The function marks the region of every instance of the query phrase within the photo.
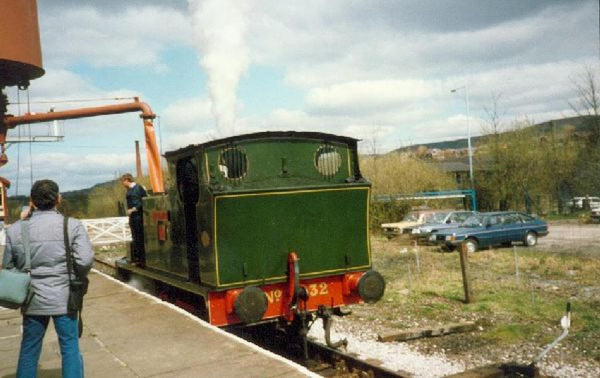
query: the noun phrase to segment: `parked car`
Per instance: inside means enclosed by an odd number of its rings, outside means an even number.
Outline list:
[[[406,214],[402,220],[403,221],[392,223],[387,223],[381,224],[382,231],[389,239],[395,236],[404,234],[408,234],[412,231],[413,227],[426,223],[428,219],[431,219],[437,212],[433,210],[424,210],[422,211],[412,211]]]
[[[457,248],[460,244],[465,243],[468,252],[474,252],[481,248],[497,245],[504,245],[508,246],[515,242],[523,242],[525,246],[536,246],[539,237],[548,235],[548,228],[547,223],[541,220],[523,213],[517,212],[495,212],[476,215],[469,218],[458,228],[454,229],[442,230],[432,235],[437,243],[441,244],[443,249],[451,251]]]
[[[448,211],[434,214],[429,221],[422,225],[412,228],[411,237],[421,243],[428,242],[431,235],[441,230],[456,228],[470,217],[478,213],[477,212],[471,211]]]
[[[600,207],[596,207],[591,209],[591,217],[590,215],[591,220],[596,222],[600,222]]]
[[[571,207],[574,209],[582,209],[588,206],[589,206],[590,209],[600,208],[600,197],[590,196],[587,196],[583,197],[574,197],[570,202]]]

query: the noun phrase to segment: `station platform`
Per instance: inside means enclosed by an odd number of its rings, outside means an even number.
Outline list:
[[[307,369],[214,327],[167,303],[132,288],[96,271],[90,273],[90,287],[85,299],[85,307],[83,313],[84,332],[80,343],[85,365],[86,378],[171,377],[176,378],[197,377],[319,377]],[[19,311],[0,308],[0,378],[14,378],[15,374],[21,337],[21,315]],[[38,374],[39,378],[61,378],[61,358],[56,334],[50,323],[45,339]]]

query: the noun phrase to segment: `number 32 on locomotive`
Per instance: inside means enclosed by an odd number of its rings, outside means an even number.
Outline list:
[[[329,285],[325,282],[320,282],[318,283],[312,283],[307,286],[307,290],[310,297],[324,296],[329,294]],[[273,289],[265,292],[268,302],[272,304],[282,301],[281,300],[284,292],[280,289]]]

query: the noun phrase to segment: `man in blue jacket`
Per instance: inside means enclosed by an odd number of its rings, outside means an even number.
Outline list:
[[[129,217],[129,223],[131,231],[133,248],[132,253],[132,262],[140,266],[145,264],[144,234],[143,221],[143,207],[142,198],[147,196],[145,189],[142,186],[137,184],[131,174],[127,173],[120,178],[123,186],[127,188],[126,198],[127,208],[127,214]]]
[[[25,263],[25,255],[23,237],[28,237],[30,246],[32,289],[33,296],[30,301],[23,309],[23,332],[16,377],[21,378],[35,377],[45,332],[51,318],[58,336],[62,359],[62,372],[64,378],[83,378],[83,360],[79,350],[77,313],[70,313],[68,309],[69,281],[64,231],[64,216],[58,212],[57,207],[61,200],[58,185],[50,180],[38,180],[32,186],[30,200],[31,214],[27,219],[18,221],[8,228],[5,251],[2,266],[22,269]],[[68,230],[68,242],[71,247],[74,262],[73,267],[78,275],[82,277],[87,275],[93,263],[93,252],[91,243],[84,227],[80,221],[69,217],[67,226]],[[22,233],[23,222],[28,222],[28,233]]]

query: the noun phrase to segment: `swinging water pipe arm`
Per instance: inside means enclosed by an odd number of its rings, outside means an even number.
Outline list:
[[[155,133],[153,125],[153,120],[156,116],[148,104],[139,101],[139,98],[135,97],[133,102],[128,103],[76,109],[61,111],[42,113],[29,113],[22,116],[16,116],[6,115],[0,127],[0,144],[3,145],[6,141],[7,131],[19,125],[46,122],[57,120],[63,120],[92,117],[141,111],[140,116],[143,120],[147,159],[151,186],[154,193],[163,193],[164,189],[159,151],[157,146]]]

